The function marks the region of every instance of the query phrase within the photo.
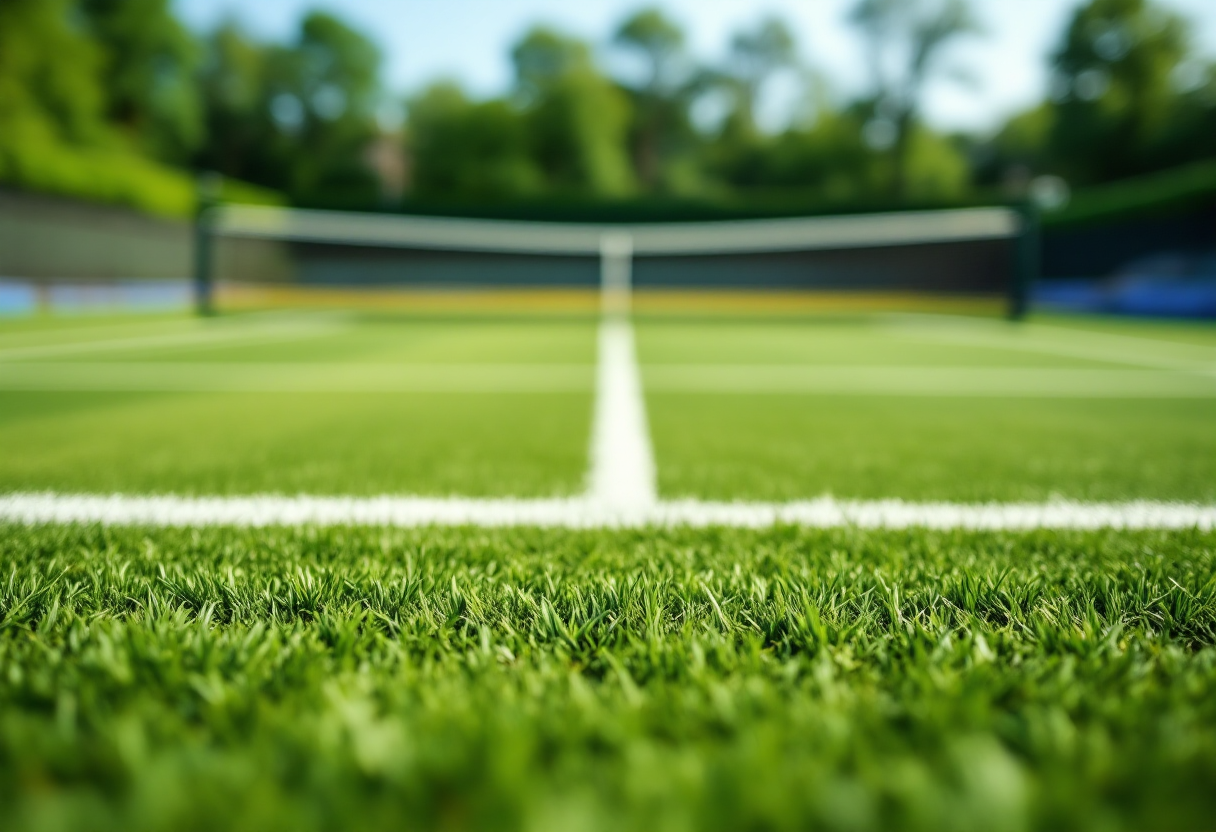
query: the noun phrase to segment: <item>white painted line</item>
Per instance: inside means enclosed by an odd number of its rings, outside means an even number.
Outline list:
[[[591,497],[560,499],[488,499],[404,497],[288,497],[282,496],[206,497],[17,493],[0,496],[0,521],[24,524],[65,523],[96,523],[112,525],[264,527],[284,525],[469,526],[526,526],[576,528],[710,526],[760,528],[784,524],[820,528],[852,527],[886,529],[912,528],[998,530],[1069,529],[1216,529],[1216,505],[1159,502],[1093,503],[1069,502],[989,504],[920,503],[899,501],[840,501],[830,498],[788,503],[726,503],[689,500],[613,506]]]
[[[632,326],[625,316],[606,315],[600,323],[595,406],[590,454],[589,497],[611,511],[643,510],[657,501],[656,470],[650,442],[640,375],[636,359]]]

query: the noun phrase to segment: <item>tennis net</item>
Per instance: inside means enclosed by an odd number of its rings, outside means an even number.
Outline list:
[[[521,303],[629,309],[679,298],[715,297],[727,308],[761,296],[778,305],[817,296],[875,299],[898,297],[1000,299],[1014,316],[1022,312],[1031,259],[1029,225],[1011,208],[980,208],[805,218],[632,225],[521,222],[350,213],[244,206],[221,206],[200,217],[196,290],[200,310],[229,305],[380,303],[419,303],[421,299],[515,298]]]

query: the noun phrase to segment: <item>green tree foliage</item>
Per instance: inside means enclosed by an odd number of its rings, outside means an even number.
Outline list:
[[[168,0],[80,0],[79,9],[93,41],[100,49],[102,60],[102,77],[107,119],[127,135],[134,145],[155,158],[176,163],[186,163],[203,138],[203,120],[195,76],[199,50],[196,42],[173,15]]]
[[[523,104],[532,156],[552,191],[559,193],[614,196],[630,192],[634,183],[626,145],[630,114],[628,99],[593,65],[587,45],[543,26],[530,30],[511,52],[516,72],[518,98]]]
[[[670,169],[679,156],[688,154],[696,144],[689,114],[689,103],[696,90],[688,77],[688,60],[684,49],[685,37],[683,30],[656,8],[648,8],[635,13],[621,24],[613,38],[615,44],[640,58],[645,67],[645,77],[641,84],[627,88],[633,103],[633,122],[629,136],[634,167],[642,184],[648,191],[677,188],[677,172]]]
[[[737,193],[759,192],[769,194],[804,195],[825,208],[874,205],[882,203],[892,176],[892,156],[868,148],[864,139],[865,123],[864,108],[854,108],[843,111],[825,110],[808,126],[795,126],[775,136],[761,136],[749,144],[730,146],[712,158],[713,170]],[[916,127],[910,138],[905,174],[906,179],[905,200],[921,204],[965,199],[971,179],[966,157],[949,140],[925,128]]]
[[[281,102],[300,102],[303,120],[297,126],[292,119],[277,119],[281,131],[294,136],[288,190],[301,204],[368,205],[378,199],[378,185],[364,155],[375,134],[374,110],[380,95],[379,78],[380,54],[370,40],[331,15],[314,12],[304,18],[295,48],[275,51],[271,60],[272,114]]]
[[[236,177],[278,183],[285,181],[285,173],[277,160],[284,155],[283,141],[273,127],[266,81],[269,49],[247,37],[235,24],[228,22],[219,27],[207,40],[199,78],[200,93],[204,103],[206,140],[197,156],[198,166]]]
[[[105,136],[103,92],[98,74],[103,56],[97,44],[69,20],[70,0],[5,0],[0,6],[0,139],[11,145],[17,142],[56,141],[96,142]],[[64,55],[72,55],[72,60],[63,60]]]
[[[616,42],[636,50],[645,59],[647,71],[645,89],[656,94],[669,89],[676,83],[684,48],[685,34],[678,24],[666,17],[660,9],[652,7],[637,12],[621,24],[614,36]]]
[[[992,139],[979,147],[975,175],[979,185],[1001,184],[1015,193],[1036,173],[1060,174],[1075,186],[1087,187],[1173,168],[1213,157],[1216,131],[1216,67],[1196,53],[1189,39],[1186,19],[1149,0],[1091,0],[1074,12],[1052,57],[1053,74],[1049,99],[1010,119]]]
[[[791,176],[791,157],[800,155],[794,149],[805,144],[796,129],[789,131],[777,141],[762,134],[757,125],[757,108],[762,86],[778,71],[796,66],[799,61],[796,42],[784,21],[771,17],[762,20],[754,27],[738,31],[731,40],[729,58],[724,69],[703,68],[692,82],[697,95],[714,96],[727,107],[726,116],[705,153],[707,167],[711,175],[728,188],[763,188],[797,186]],[[805,175],[805,164],[794,165]]]
[[[1147,0],[1093,0],[1075,11],[1053,60],[1056,115],[1050,139],[1053,162],[1060,172],[1077,183],[1090,183],[1133,175],[1151,169],[1168,142],[1172,117],[1179,105],[1175,75],[1189,53],[1185,22],[1178,16]]]
[[[918,124],[922,97],[926,85],[940,68],[940,56],[946,47],[961,36],[976,32],[978,28],[966,0],[860,0],[850,17],[866,39],[874,85],[872,112],[864,137],[872,147],[891,150],[893,160],[891,185],[894,196],[907,198],[912,190],[912,171],[915,137],[922,128]]]
[[[106,53],[81,24],[71,0],[5,0],[0,3],[0,182],[26,189],[124,204],[158,213],[179,214],[189,212],[193,198],[189,178],[151,162],[134,152],[106,118],[106,90],[102,73]]]
[[[1162,152],[1168,159],[1176,161],[1212,158],[1216,153],[1213,149],[1213,138],[1216,134],[1216,62],[1205,61],[1193,53],[1179,68],[1174,77],[1181,89],[1177,103],[1172,113],[1166,139],[1163,143]]]
[[[519,108],[506,101],[496,99],[479,103],[471,102],[459,87],[451,83],[438,83],[410,102],[410,144],[415,168],[414,189],[417,196],[431,200],[454,198],[493,201],[541,192],[544,186],[542,172],[530,155],[528,126]]]
[[[1048,144],[1055,120],[1055,107],[1049,102],[1043,102],[1010,118],[991,139],[975,149],[975,180],[983,186],[999,185],[1011,192],[1023,190],[1032,173],[1048,169]]]
[[[332,15],[314,12],[303,18],[297,37],[287,45],[254,43],[230,23],[219,28],[208,41],[200,85],[205,103],[208,139],[197,157],[201,165],[228,175],[286,192],[296,204],[332,207],[370,207],[378,201],[379,186],[364,156],[376,134],[375,111],[383,96],[379,81],[380,55],[373,42]]]
[[[621,21],[610,37],[611,48],[634,59],[637,71],[612,79],[601,70],[588,43],[542,25],[529,30],[510,51],[516,82],[504,97],[474,101],[453,84],[436,84],[412,97],[402,153],[409,156],[414,196],[428,200],[499,201],[522,197],[616,198],[636,193],[752,200],[774,192],[806,202],[839,205],[950,200],[1053,172],[1082,187],[1211,158],[1216,125],[1216,67],[1192,49],[1185,20],[1149,0],[1088,0],[1075,10],[1051,59],[1053,96],[1010,120],[992,138],[959,140],[936,133],[919,117],[925,88],[937,79],[964,75],[947,61],[949,45],[977,30],[967,0],[857,0],[850,18],[869,53],[874,87],[857,100],[831,94],[828,80],[803,66],[791,29],[777,18],[759,18],[733,35],[724,62],[704,65],[688,52],[682,28],[656,7],[642,8]],[[388,98],[381,84],[381,57],[372,40],[330,13],[310,12],[287,42],[256,41],[230,22],[199,38],[177,22],[171,0],[0,0],[0,181],[20,187],[120,202],[163,213],[189,212],[194,167],[275,189],[300,206],[367,208],[384,205],[375,163],[391,178],[396,128],[377,126]],[[775,135],[757,124],[757,102],[775,74],[797,70],[806,90],[801,116]],[[715,108],[722,118],[711,127],[704,116]]]
[[[762,85],[777,71],[793,66],[797,61],[797,47],[792,32],[780,18],[770,17],[761,21],[754,29],[740,31],[732,39],[731,46],[730,77],[734,79],[737,101],[733,121],[744,133],[754,132],[756,121],[756,109]]]
[[[409,144],[413,158],[415,195],[428,200],[477,201],[543,194],[565,196],[616,196],[631,192],[634,182],[627,147],[630,112],[628,98],[596,69],[586,44],[543,26],[530,30],[512,50],[516,81],[512,97],[473,103],[452,83],[437,83],[411,102]]]

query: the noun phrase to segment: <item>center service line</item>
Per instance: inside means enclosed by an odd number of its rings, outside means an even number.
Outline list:
[[[640,373],[636,358],[633,329],[625,315],[606,315],[600,323],[595,404],[590,455],[588,499],[612,511],[643,510],[657,502],[656,470],[649,435]]]

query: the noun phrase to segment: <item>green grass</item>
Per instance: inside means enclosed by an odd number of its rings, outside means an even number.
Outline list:
[[[836,530],[570,532],[531,530],[116,530],[52,526],[0,528],[0,826],[8,830],[373,829],[472,829],[1191,830],[1213,828],[1216,779],[1216,535],[1184,532],[999,534]]]
[[[595,332],[593,320],[328,314],[278,314],[195,319],[36,319],[4,325],[0,338],[0,489],[193,493],[395,493],[540,496],[577,493],[584,482],[592,403]],[[637,334],[662,494],[720,499],[794,499],[821,496],[956,500],[1131,499],[1216,500],[1216,329],[1208,325],[1044,318],[1020,327],[996,321],[904,315],[839,318],[701,320],[641,319]],[[725,392],[712,386],[713,372],[743,367],[745,378],[762,379],[766,371],[877,370],[893,381],[915,372],[1125,373],[1140,395],[1131,398],[1009,395],[909,396],[894,388],[864,396],[763,389]],[[445,376],[501,363],[575,380],[573,389],[545,392],[326,391],[274,393],[122,388],[126,369],[188,379],[306,377],[325,380],[423,367]],[[697,392],[675,392],[659,382],[683,370],[710,371],[710,386]],[[65,390],[21,390],[14,374],[63,380]],[[114,389],[83,390],[97,377],[113,379]]]
[[[1153,499],[1216,502],[1216,400],[963,399],[858,397],[817,397],[806,395],[731,396],[652,394],[648,402],[662,494],[709,498],[786,500],[830,494],[844,498],[891,498],[963,501],[1042,501],[1056,496],[1090,500]]]
[[[375,829],[630,830],[1216,830],[1216,532],[995,533],[834,530],[158,529],[0,525],[0,828],[7,830]],[[279,314],[202,321],[166,317],[16,321],[0,329],[0,489],[109,492],[538,495],[576,492],[584,485],[596,335],[592,321]],[[1128,398],[748,392],[648,390],[647,401],[663,493],[731,499],[836,496],[974,500],[1047,498],[1216,500],[1216,398],[1204,397],[1216,362],[1214,328],[1054,319],[1028,325],[906,317],[637,323],[643,379],[743,367],[745,381],[834,368],[889,368],[888,378],[926,370],[1124,373],[1127,379],[1164,379],[1193,398]],[[344,376],[426,366],[446,377],[496,363],[575,379],[566,392],[269,392],[122,388],[133,379],[315,378],[338,386]],[[20,378],[58,381],[64,390],[22,390]]]
[[[590,322],[461,321],[321,315],[251,317],[208,321],[156,319],[141,321],[74,320],[29,323],[0,332],[0,371],[6,358],[45,376],[64,366],[102,362],[120,379],[125,365],[180,366],[183,374],[201,366],[222,375],[253,363],[270,376],[305,364],[340,378],[364,366],[393,369],[454,364],[516,364],[544,369],[548,364],[573,364],[585,380],[584,389],[567,392],[279,392],[0,390],[0,491],[35,490],[210,494],[265,492],[339,494],[393,493],[544,496],[582,491],[589,438],[595,331]]]
[[[203,494],[294,493],[367,495],[389,493],[482,496],[573,494],[581,491],[585,472],[591,397],[584,394],[242,394],[140,394],[25,393],[0,395],[0,491],[56,490],[60,491]]]
[[[1007,396],[830,395],[773,390],[681,393],[655,389],[646,397],[662,494],[720,499],[798,499],[829,493],[840,497],[962,500],[1043,500],[1056,496],[1096,500],[1146,499],[1216,501],[1216,329],[1208,325],[1042,319],[1027,325],[907,316],[828,322],[643,322],[637,329],[643,372],[708,364],[786,368],[823,366],[892,368],[892,376],[927,368],[1127,371],[1191,387],[1202,398]]]
[[[31,490],[209,493],[394,493],[538,496],[578,493],[584,483],[592,404],[595,326],[589,319],[278,313],[203,320],[170,317],[41,319],[4,323],[0,342],[0,491]],[[694,320],[643,318],[635,325],[662,494],[719,499],[795,499],[821,496],[955,500],[1136,499],[1216,501],[1216,328],[1202,324],[1047,318],[1018,326],[990,320],[902,315],[841,318]],[[713,387],[714,372],[754,380],[791,371],[878,371],[893,382],[916,372],[1128,374],[1129,399],[1031,395],[908,395],[895,387],[864,396],[763,388],[727,392]],[[409,391],[220,392],[204,389],[208,379],[306,377],[339,382],[347,376],[423,367],[444,377],[480,367],[505,364],[576,381],[572,388],[545,392]],[[200,390],[123,389],[127,369],[136,377],[145,372],[200,381]],[[708,388],[677,393],[660,382],[685,370],[710,373]],[[63,379],[64,390],[27,390],[13,378]],[[115,389],[82,389],[103,376]]]

